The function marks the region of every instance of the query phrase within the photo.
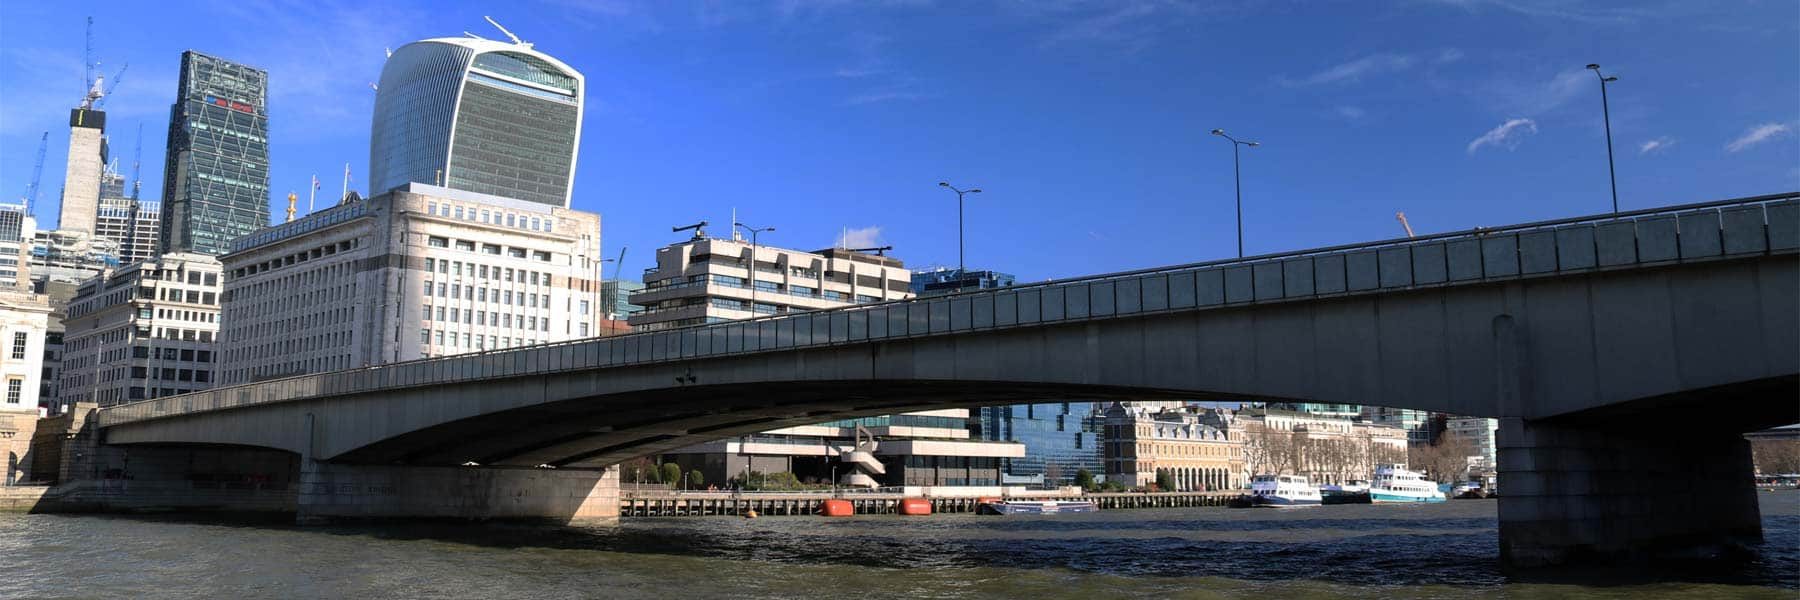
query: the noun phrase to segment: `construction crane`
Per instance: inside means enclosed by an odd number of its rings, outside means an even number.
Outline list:
[[[1408,238],[1412,238],[1415,237],[1414,232],[1407,219],[1404,212],[1396,212],[1396,217],[1397,219],[1403,227]]]
[[[614,260],[615,264],[614,275],[612,279],[617,280],[620,274],[628,247],[626,246],[622,246],[618,258]]]
[[[694,230],[693,239],[704,239],[704,227],[710,223],[704,220],[695,224],[677,227],[672,228],[672,232],[679,232],[689,230]]]
[[[30,207],[36,203],[46,152],[48,131],[45,131],[41,136],[30,181],[26,193],[21,197],[27,213],[31,212]]]
[[[82,83],[82,89],[86,92],[94,81],[94,72],[96,64],[93,58],[93,40],[92,29],[94,21],[93,16],[87,16],[86,20],[84,54],[83,58],[84,72]]]
[[[122,79],[123,73],[129,68],[129,63],[125,63],[109,82],[105,84],[100,96],[94,103],[94,108],[99,109],[103,107],[107,99],[111,97]]]
[[[885,252],[893,249],[893,246],[889,245],[887,246],[868,248],[853,248],[848,250],[852,252],[864,253],[868,253],[872,252],[879,256],[885,256]]]
[[[133,180],[131,197],[134,201],[140,199],[141,181],[141,161],[143,124],[139,121],[137,131],[137,138],[134,149],[133,172],[132,176]]]

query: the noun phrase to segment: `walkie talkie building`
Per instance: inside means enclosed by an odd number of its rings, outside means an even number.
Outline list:
[[[369,177],[371,196],[415,182],[569,208],[582,119],[584,77],[571,67],[524,44],[472,38],[439,38],[410,43],[394,51],[384,67],[378,85],[372,125]]]

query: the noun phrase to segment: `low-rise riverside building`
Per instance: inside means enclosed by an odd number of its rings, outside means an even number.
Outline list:
[[[630,303],[644,308],[628,318],[638,332],[891,300],[912,298],[910,272],[895,258],[837,248],[807,252],[751,243],[738,238],[712,238],[700,234],[689,240],[658,249],[655,268],[645,271],[643,289],[630,295]],[[755,275],[749,265],[754,251]]]
[[[1253,474],[1283,474],[1306,475],[1313,484],[1340,484],[1353,480],[1369,481],[1377,464],[1406,462],[1407,432],[1401,427],[1366,423],[1353,418],[1262,408],[1239,411],[1239,421],[1244,431],[1246,465]]]
[[[223,383],[230,384],[410,360],[598,336],[601,315],[599,269],[600,215],[588,212],[413,182],[372,198],[356,199],[234,240],[224,256],[226,309],[222,321]]]
[[[1499,426],[1498,418],[1455,417],[1447,420],[1446,427],[1447,433],[1458,437],[1468,442],[1474,453],[1467,457],[1470,472],[1490,474],[1497,472],[1497,456],[1496,433]]]
[[[38,418],[44,413],[38,403],[44,351],[43,346],[48,328],[50,308],[44,296],[31,293],[24,283],[0,289],[0,345],[0,399],[0,452],[6,460],[4,478],[0,485],[7,485],[31,479],[29,453]]]
[[[59,405],[86,401],[105,406],[208,389],[217,382],[217,337],[220,327],[221,263],[208,255],[180,253],[163,255],[95,276],[79,285],[64,317],[63,351]]]
[[[882,486],[1001,486],[1002,462],[1026,455],[1024,444],[972,439],[966,425],[969,415],[968,409],[948,409],[877,417],[842,420],[801,427],[791,427],[688,447],[665,455],[665,459],[682,465],[683,471],[700,470],[708,482],[723,482],[752,473],[792,473],[802,481],[830,482],[835,474],[841,481],[858,472]],[[872,455],[881,465],[880,473],[845,459],[857,449],[857,427],[876,439]]]
[[[1158,474],[1166,474],[1175,487],[1171,491],[1201,491],[1243,488],[1247,479],[1241,430],[1235,428],[1235,417],[1230,410],[1186,407],[1141,406],[1114,402],[1102,411],[1102,435],[1106,481],[1132,486],[1147,486],[1157,482]]]

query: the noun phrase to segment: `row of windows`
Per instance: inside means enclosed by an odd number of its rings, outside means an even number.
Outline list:
[[[519,328],[540,331],[549,331],[550,319],[533,316],[464,309],[460,310],[460,319],[458,309],[438,306],[425,305],[424,310],[424,321],[444,322],[483,326],[492,326],[512,329],[516,323]],[[582,328],[585,336],[587,324],[583,323]]]
[[[436,283],[427,280],[423,285],[424,296],[454,299],[460,298],[466,300],[480,302],[494,302],[499,304],[551,309],[551,297],[549,293],[529,293],[522,291],[504,290],[471,285]]]
[[[524,269],[504,268],[497,266],[441,259],[426,258],[426,271],[446,275],[461,276],[498,281],[526,283],[530,285],[552,285],[553,277],[551,273],[532,271]]]
[[[333,255],[339,252],[345,252],[361,247],[361,238],[355,238],[351,240],[342,241],[281,257],[234,269],[233,277],[242,277]]]
[[[500,225],[534,231],[549,232],[553,230],[554,220],[550,218],[524,215],[517,213],[473,207],[465,207],[448,203],[428,202],[427,211],[431,215],[494,225]]]
[[[443,348],[460,348],[478,351],[509,348],[547,343],[547,340],[530,338],[451,332],[441,330],[421,329],[421,345],[436,346]],[[427,350],[423,354],[428,357],[435,354]],[[439,352],[435,355],[444,355],[446,352]]]

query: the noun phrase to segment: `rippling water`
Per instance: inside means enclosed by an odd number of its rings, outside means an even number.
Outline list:
[[[1458,599],[1495,595],[1519,598],[1795,598],[1800,585],[1800,495],[1763,494],[1766,541],[1753,558],[1720,565],[1667,564],[1639,571],[1553,572],[1530,582],[1509,578],[1498,570],[1495,501],[1462,501],[1420,506],[1346,505],[1277,510],[1206,508],[1142,510],[1048,517],[941,515],[929,517],[628,519],[621,526],[589,529],[487,524],[404,524],[306,528],[184,519],[106,516],[0,515],[0,597],[58,598],[117,597],[493,598],[804,597],[933,598],[983,597],[1092,598],[1159,596],[1209,598],[1369,597]]]

